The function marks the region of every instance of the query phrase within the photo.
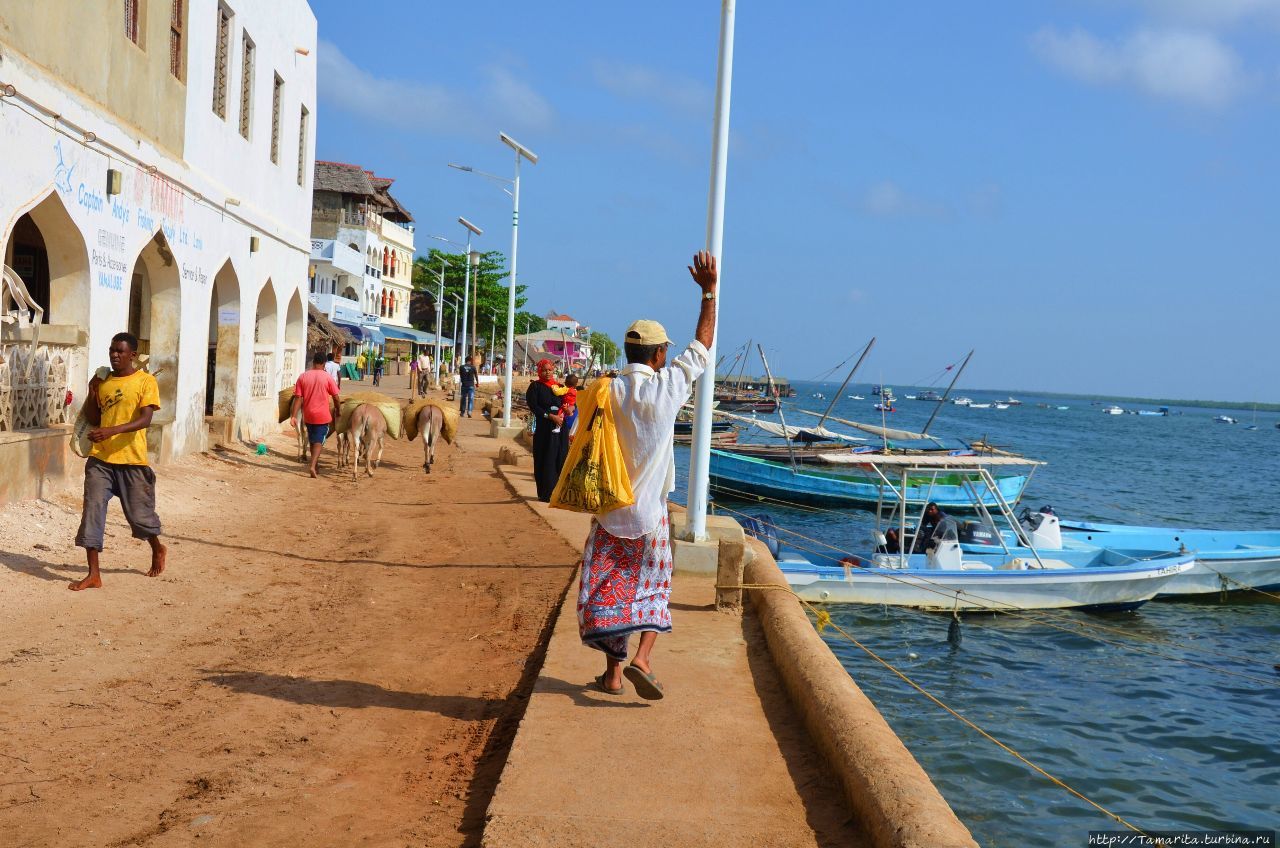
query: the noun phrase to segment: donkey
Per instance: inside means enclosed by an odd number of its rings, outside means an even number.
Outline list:
[[[431,474],[431,467],[435,460],[435,454],[436,446],[441,438],[441,433],[444,421],[444,412],[437,405],[425,405],[417,414],[417,428],[422,437],[424,445],[424,469],[427,474]]]
[[[293,422],[296,434],[298,449],[298,462],[308,462],[309,443],[308,432],[305,423],[302,405],[300,402],[296,411],[292,413]]]
[[[360,404],[352,413],[348,429],[348,434],[355,449],[355,459],[352,466],[353,481],[357,479],[360,460],[364,459],[367,476],[373,477],[372,469],[379,464],[383,450],[387,426],[383,413],[376,407],[369,404]],[[377,458],[373,457],[376,448]]]

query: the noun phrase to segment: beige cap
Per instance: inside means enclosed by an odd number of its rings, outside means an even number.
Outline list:
[[[656,321],[645,319],[641,319],[634,322],[628,327],[625,337],[625,343],[649,346],[664,344],[671,344],[664,327]]]

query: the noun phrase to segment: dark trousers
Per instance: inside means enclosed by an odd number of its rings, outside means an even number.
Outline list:
[[[470,387],[464,387],[460,389],[460,413],[466,415],[470,415],[474,407],[475,389],[474,385]]]
[[[86,460],[82,519],[75,541],[76,546],[102,551],[108,504],[113,496],[120,499],[124,514],[135,538],[148,539],[159,536],[162,532],[160,520],[155,510],[155,473],[149,466],[112,464],[91,457]]]

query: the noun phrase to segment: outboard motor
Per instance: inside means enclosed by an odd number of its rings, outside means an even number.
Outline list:
[[[744,516],[741,521],[745,534],[763,542],[775,559],[779,557],[779,544],[776,531],[776,524],[771,515],[764,514],[759,516]]]
[[[1062,541],[1060,521],[1054,512],[1051,506],[1044,506],[1035,514],[1024,508],[1020,521],[1032,546],[1038,550],[1060,550],[1062,546]]]

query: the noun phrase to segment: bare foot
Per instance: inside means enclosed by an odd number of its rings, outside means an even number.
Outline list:
[[[147,573],[147,577],[154,577],[158,576],[165,570],[167,553],[167,547],[162,544],[157,543],[152,552],[152,563],[151,568]]]
[[[99,574],[93,574],[81,580],[73,582],[68,585],[68,589],[72,591],[81,591],[83,590],[102,587],[102,582]]]
[[[309,468],[309,475],[311,478],[318,479],[318,474],[316,468]]]

